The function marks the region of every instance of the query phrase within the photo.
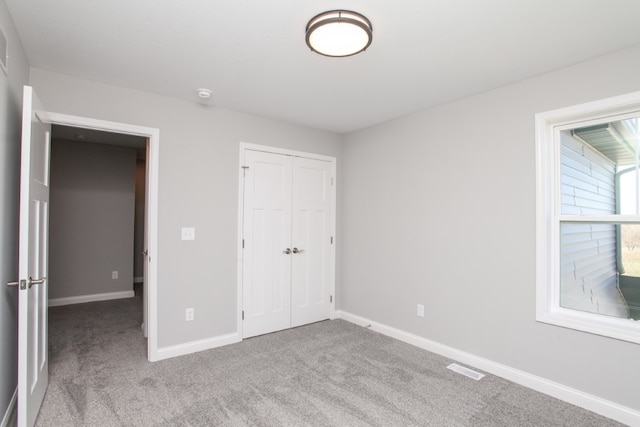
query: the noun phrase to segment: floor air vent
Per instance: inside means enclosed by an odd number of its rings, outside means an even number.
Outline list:
[[[467,368],[454,363],[446,367],[449,369],[455,372],[459,373],[475,380],[479,380],[483,378],[485,375]]]

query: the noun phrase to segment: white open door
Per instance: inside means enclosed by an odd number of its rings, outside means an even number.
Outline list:
[[[49,199],[49,164],[51,127],[43,108],[35,96],[31,87],[25,85],[24,92],[21,160],[20,206],[19,225],[19,282],[18,339],[18,404],[17,423],[18,427],[29,427],[34,425],[48,385],[47,319],[48,229]]]

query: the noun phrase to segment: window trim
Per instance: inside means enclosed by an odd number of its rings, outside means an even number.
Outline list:
[[[618,224],[640,222],[640,216],[632,215],[604,215],[598,216],[560,215],[560,159],[560,135],[561,131],[640,116],[640,91],[628,94],[536,114],[535,119],[536,185],[536,321],[622,340],[640,344],[640,321],[612,317],[560,307],[560,222],[592,222]]]

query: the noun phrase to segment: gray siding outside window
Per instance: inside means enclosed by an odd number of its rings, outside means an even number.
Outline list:
[[[561,223],[561,299],[560,303],[562,307],[620,317],[628,317],[628,308],[618,289],[618,284],[616,226],[611,224],[585,223]],[[611,215],[616,213],[615,186],[616,165],[596,150],[567,134],[563,133],[561,139],[561,181],[562,189],[561,211],[563,215]]]

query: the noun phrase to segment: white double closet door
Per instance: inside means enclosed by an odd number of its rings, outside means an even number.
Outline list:
[[[334,163],[329,159],[317,159],[246,149],[243,152],[244,185],[243,190],[242,308],[243,338],[250,337],[327,319],[330,315],[334,282],[333,215],[334,192],[333,177]]]

